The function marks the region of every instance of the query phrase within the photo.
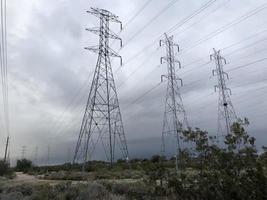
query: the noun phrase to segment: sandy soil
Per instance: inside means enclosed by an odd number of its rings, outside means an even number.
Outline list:
[[[16,177],[14,179],[10,179],[2,181],[0,181],[0,185],[12,186],[24,184],[30,184],[47,183],[53,185],[53,184],[57,184],[64,181],[56,180],[48,180],[38,179],[38,177],[32,175],[21,173],[23,172],[16,172]]]
[[[21,172],[16,172],[16,178],[12,181],[17,182],[35,182],[39,180],[34,176],[28,174],[24,174]]]

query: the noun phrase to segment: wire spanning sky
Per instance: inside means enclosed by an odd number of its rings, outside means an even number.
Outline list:
[[[160,65],[160,57],[165,55],[165,48],[158,48],[158,40],[164,32],[174,36],[174,40],[180,45],[181,53],[177,54],[177,59],[182,63],[182,68],[178,72],[179,77],[183,79],[184,85],[181,89],[182,95],[190,126],[204,129],[215,136],[217,123],[217,113],[218,93],[213,92],[217,79],[210,73],[215,67],[214,63],[209,61],[209,55],[213,53],[213,48],[221,49],[221,53],[227,60],[224,70],[229,73],[230,79],[227,83],[228,87],[232,89],[232,101],[238,116],[242,118],[247,117],[250,122],[248,130],[251,135],[255,136],[259,147],[267,143],[266,125],[267,107],[267,19],[267,4],[265,0],[215,0],[211,1],[177,0],[101,0],[95,1],[75,0],[13,0],[7,2],[7,25],[9,93],[9,107],[11,142],[11,159],[20,158],[22,146],[27,146],[26,157],[32,159],[36,153],[35,150],[38,145],[38,163],[47,163],[47,150],[50,149],[50,163],[62,163],[70,160],[77,138],[93,73],[95,67],[97,56],[85,50],[84,47],[98,44],[98,37],[84,30],[86,28],[98,26],[97,18],[86,13],[90,7],[104,8],[119,16],[120,20],[126,25],[119,35],[123,38],[124,47],[119,50],[119,44],[111,42],[113,49],[119,51],[123,58],[124,65],[120,68],[118,59],[111,60],[131,157],[144,157],[159,153],[166,85],[160,82],[160,76],[166,73],[166,65]],[[104,155],[99,146],[95,153],[93,159],[104,159]],[[6,135],[0,132],[0,145],[3,150]],[[119,27],[112,25],[113,32],[119,32]],[[3,121],[1,116],[1,125]]]

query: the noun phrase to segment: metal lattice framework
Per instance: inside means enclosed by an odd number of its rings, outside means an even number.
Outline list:
[[[223,69],[223,65],[226,64],[226,59],[221,56],[220,51],[216,51],[214,48],[214,52],[211,56],[210,54],[210,59],[215,61],[216,69],[212,70],[212,72],[213,76],[217,76],[218,80],[218,83],[219,84],[215,85],[215,93],[218,89],[219,94],[218,109],[218,125],[217,136],[220,137],[224,136],[231,133],[231,125],[237,120],[237,116],[230,98],[231,93],[232,93],[230,89],[226,86],[226,80],[230,79],[229,78],[229,76]]]
[[[181,68],[181,64],[175,57],[175,50],[179,51],[179,47],[173,40],[173,36],[169,37],[166,33],[165,35],[165,39],[160,41],[160,46],[164,45],[166,49],[166,57],[161,57],[161,65],[164,60],[167,64],[167,75],[161,75],[161,82],[165,77],[167,80],[167,89],[165,103],[165,109],[163,122],[162,139],[162,152],[165,153],[165,137],[169,135],[171,136],[175,136],[176,140],[177,149],[180,153],[181,148],[180,139],[182,136],[182,131],[189,128],[188,124],[186,112],[184,108],[182,98],[180,92],[179,87],[183,85],[183,80],[178,77],[176,72],[178,68]]]
[[[87,47],[85,49],[98,53],[98,58],[89,95],[85,110],[75,151],[74,162],[80,161],[82,156],[82,162],[85,164],[91,156],[95,149],[98,142],[101,142],[108,161],[112,165],[115,159],[115,149],[118,145],[124,159],[128,159],[128,150],[124,131],[120,109],[111,66],[110,57],[118,57],[122,61],[121,56],[109,47],[109,39],[121,40],[119,41],[122,46],[122,40],[114,33],[110,30],[109,25],[110,22],[119,23],[122,30],[122,24],[115,15],[108,11],[103,9],[91,8],[91,10],[87,12],[99,18],[100,20],[100,27],[85,30],[99,35],[99,46]]]

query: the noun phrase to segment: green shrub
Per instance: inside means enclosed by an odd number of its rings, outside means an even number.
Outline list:
[[[152,192],[152,188],[148,185],[146,185],[142,182],[138,182],[130,183],[126,182],[120,183],[112,181],[113,182],[102,182],[103,185],[112,193],[119,196],[125,196],[127,200],[128,199],[150,199],[149,197],[155,196],[154,195]]]
[[[3,161],[0,161],[0,176],[3,176],[8,174],[9,168],[7,163]]]
[[[8,178],[14,178],[14,174],[12,169],[9,167],[8,163],[4,162],[5,161],[0,161],[0,176],[4,176]]]
[[[25,159],[20,159],[22,160],[17,160],[16,169],[17,171],[21,171],[26,172],[30,170],[31,168],[32,170],[33,164],[32,166],[32,161]]]

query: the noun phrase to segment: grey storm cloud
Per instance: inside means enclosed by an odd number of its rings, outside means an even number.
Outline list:
[[[119,50],[125,64],[119,69],[119,62],[115,59],[111,61],[118,92],[125,130],[131,157],[146,157],[160,152],[160,144],[166,84],[164,83],[138,100],[140,96],[160,82],[160,76],[166,73],[166,66],[158,64],[160,57],[165,55],[165,48],[159,48],[157,39],[151,46],[144,48],[171,27],[184,19],[192,13],[206,1],[194,1],[178,0],[172,6],[167,7],[171,0],[166,1],[156,0],[152,1],[127,25],[128,20],[135,15],[145,2],[141,0],[107,0],[89,1],[79,0],[75,1],[65,0],[14,0],[8,2],[8,45],[10,100],[11,151],[13,159],[19,158],[22,145],[27,146],[27,156],[32,159],[35,147],[39,146],[39,163],[46,163],[48,145],[52,149],[51,162],[58,163],[69,161],[74,149],[96,61],[98,55],[85,51],[84,47],[98,44],[98,37],[87,32],[85,28],[97,26],[99,22],[94,16],[90,16],[85,12],[92,7],[97,7],[107,9],[119,16],[122,21],[127,24],[125,28],[120,34],[125,45],[120,51],[117,43],[112,43],[112,48]],[[265,120],[267,113],[266,79],[267,75],[266,61],[260,62],[234,70],[234,68],[266,57],[266,31],[248,39],[251,35],[264,31],[267,27],[267,8],[207,40],[195,45],[198,41],[253,9],[265,4],[265,0],[217,0],[212,6],[187,22],[172,33],[176,42],[180,45],[182,51],[176,57],[181,61],[182,67],[178,72],[184,83],[181,91],[190,126],[199,127],[215,134],[217,123],[217,110],[218,94],[214,92],[217,77],[212,77],[211,70],[215,67],[213,63],[209,61],[209,56],[214,48],[221,49],[228,63],[224,68],[231,78],[226,84],[233,90],[232,101],[239,117],[248,117],[251,123],[247,130],[258,139],[258,147],[267,143]],[[92,159],[105,159],[100,144]],[[1,134],[1,146],[4,145],[5,134]],[[115,32],[119,32],[119,27],[112,25],[111,27]],[[142,52],[133,58],[138,51]]]

